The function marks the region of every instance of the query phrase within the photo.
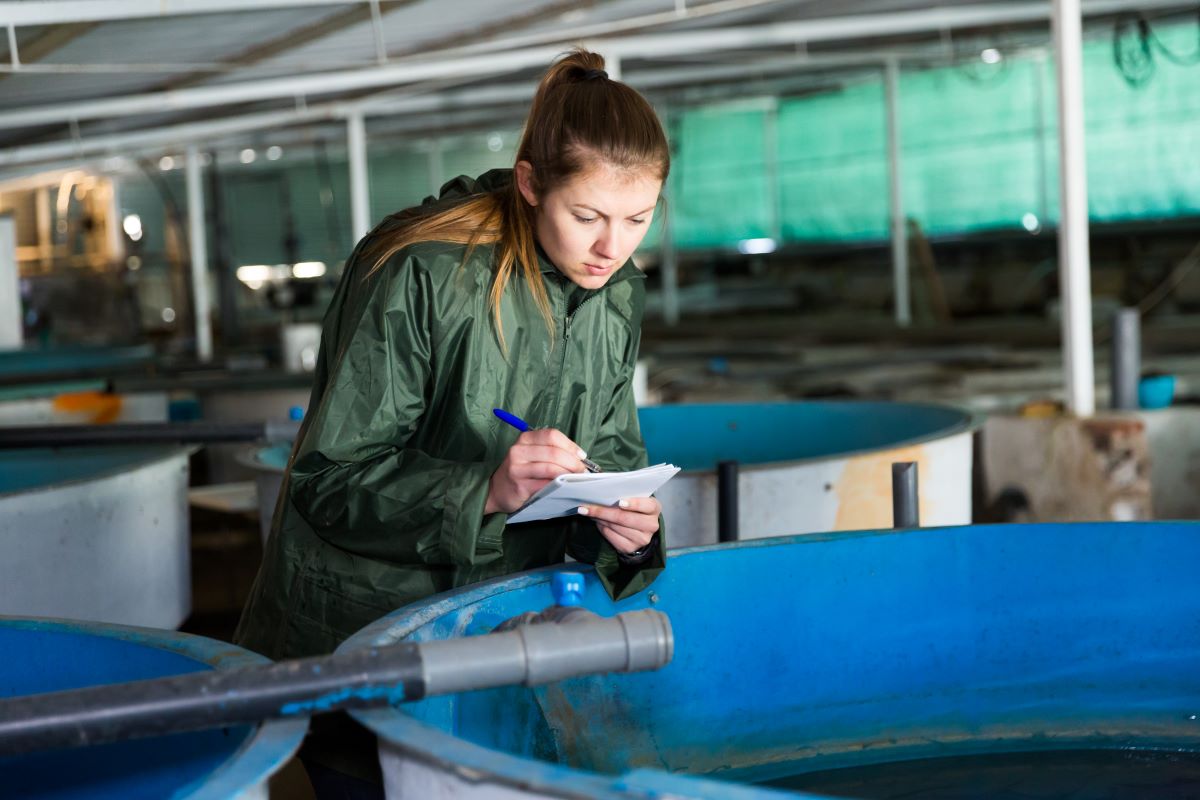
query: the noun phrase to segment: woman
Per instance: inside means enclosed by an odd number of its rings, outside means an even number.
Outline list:
[[[556,475],[584,471],[587,456],[606,470],[622,471],[646,466],[632,389],[645,294],[643,276],[628,259],[644,237],[669,169],[667,140],[650,105],[632,89],[607,77],[601,56],[577,49],[550,67],[536,93],[513,169],[450,182],[438,200],[388,218],[360,242],[347,264],[327,314],[310,407],[291,458],[263,562],[235,638],[238,643],[276,659],[327,653],[365,624],[405,604],[464,584],[562,561],[566,553],[591,564],[615,599],[648,586],[665,564],[657,499],[632,497],[617,507],[581,507],[580,516],[508,526],[505,518]],[[327,743],[304,752],[316,785],[316,760],[348,773],[344,759],[327,757]],[[498,406],[521,416],[536,428],[520,434],[491,415]],[[344,723],[329,739],[346,739]]]

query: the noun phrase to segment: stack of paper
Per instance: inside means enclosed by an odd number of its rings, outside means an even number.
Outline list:
[[[679,468],[670,464],[659,464],[638,470],[627,472],[577,473],[561,475],[542,488],[523,506],[508,517],[508,523],[517,523],[568,516],[577,513],[578,506],[585,505],[615,506],[622,498],[648,497],[678,472]]]

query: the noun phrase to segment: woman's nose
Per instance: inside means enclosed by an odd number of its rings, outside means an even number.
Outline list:
[[[619,252],[619,245],[617,233],[613,228],[607,228],[596,241],[593,249],[596,254],[610,260],[615,259]]]

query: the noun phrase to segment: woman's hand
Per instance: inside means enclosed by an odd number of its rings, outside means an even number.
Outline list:
[[[530,497],[550,481],[562,474],[586,472],[586,468],[581,459],[586,457],[586,453],[563,433],[555,429],[543,428],[522,433],[509,450],[504,460],[491,477],[484,515],[499,512],[512,513],[522,506]]]
[[[594,519],[601,533],[617,551],[627,555],[647,546],[659,529],[659,516],[661,512],[661,505],[655,497],[647,498],[631,498],[620,501],[618,507],[588,505],[579,507],[580,514]]]

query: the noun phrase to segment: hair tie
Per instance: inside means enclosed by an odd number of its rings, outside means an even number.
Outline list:
[[[599,79],[608,79],[608,73],[603,69],[586,69],[583,74],[581,79],[585,81]]]

